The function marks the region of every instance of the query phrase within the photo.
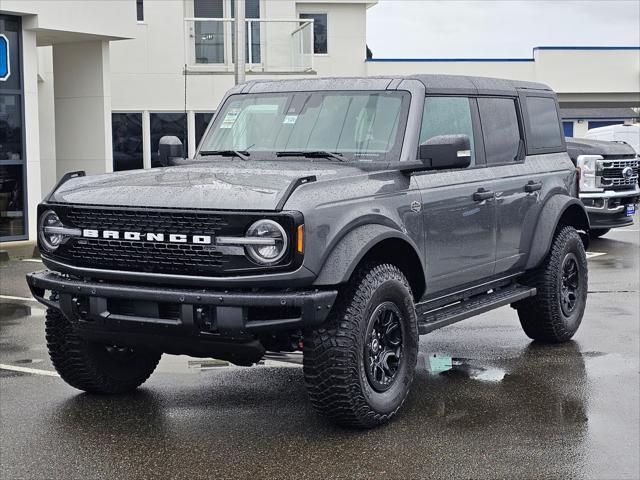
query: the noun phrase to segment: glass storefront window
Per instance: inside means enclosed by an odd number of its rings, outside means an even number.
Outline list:
[[[26,234],[25,224],[24,165],[0,165],[0,238],[5,237],[20,237]]]
[[[112,113],[112,135],[113,157],[113,170],[116,171],[139,169],[143,169],[143,148],[142,125],[142,113]]]
[[[164,136],[176,136],[181,140],[185,153],[187,148],[186,138],[187,126],[187,119],[185,113],[150,113],[151,166],[154,168],[161,166],[158,159],[158,150],[160,138]]]
[[[17,95],[8,95],[0,93],[0,160],[23,160],[22,135],[22,121],[20,97]]]
[[[195,121],[195,130],[196,148],[199,144],[201,139],[205,132],[208,125],[214,114],[215,113],[209,112],[204,113],[194,113]]]

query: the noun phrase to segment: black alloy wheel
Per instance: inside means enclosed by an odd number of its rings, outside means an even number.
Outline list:
[[[370,318],[367,333],[363,356],[367,378],[372,388],[380,393],[389,389],[396,379],[402,360],[403,339],[400,310],[393,302],[384,302],[375,309]]]

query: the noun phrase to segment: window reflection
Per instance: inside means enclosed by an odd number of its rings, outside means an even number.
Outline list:
[[[23,158],[22,153],[22,128],[20,99],[18,95],[10,95],[2,94],[0,97],[0,160],[20,160]]]
[[[196,146],[199,145],[201,139],[204,134],[209,123],[212,118],[214,113],[210,112],[204,113],[195,113],[195,128]]]
[[[153,168],[162,166],[159,161],[158,154],[159,141],[162,136],[175,136],[180,139],[186,151],[186,142],[187,122],[185,113],[150,113],[150,120],[151,159],[151,165]]]
[[[0,165],[0,238],[5,237],[13,237],[25,235],[24,185],[23,179],[24,173],[24,167],[21,165]]]
[[[112,113],[112,120],[113,171],[131,170],[143,168],[142,113]]]

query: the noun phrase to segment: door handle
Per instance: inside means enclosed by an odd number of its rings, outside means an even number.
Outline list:
[[[478,202],[481,201],[493,198],[495,195],[493,191],[490,191],[483,188],[479,188],[473,195],[473,200]]]
[[[525,185],[524,189],[526,193],[531,193],[540,190],[542,187],[542,182],[538,182],[530,181]]]

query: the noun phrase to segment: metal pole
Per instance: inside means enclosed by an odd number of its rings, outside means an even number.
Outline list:
[[[245,43],[246,39],[245,34],[245,0],[233,0],[235,3],[235,20],[234,27],[235,37],[234,54],[235,60],[234,69],[235,85],[245,82],[245,71],[246,67],[245,50]]]

